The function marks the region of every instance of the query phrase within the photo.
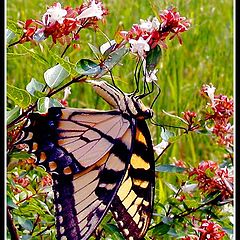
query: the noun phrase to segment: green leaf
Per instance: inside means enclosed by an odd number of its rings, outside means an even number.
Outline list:
[[[11,85],[7,84],[7,97],[8,97],[12,100],[13,100],[15,104],[22,108],[25,108],[29,106],[31,102],[31,97],[29,93],[26,90],[20,89]]]
[[[15,39],[16,34],[15,36],[14,32],[10,31],[12,30],[6,29],[6,42],[9,43],[14,37]]]
[[[48,65],[48,61],[40,54],[38,53],[33,49],[29,49],[23,45],[18,45],[18,49],[19,48],[30,54],[31,56],[39,62],[45,65]]]
[[[55,99],[50,98],[46,97],[41,97],[43,98],[38,99],[37,106],[37,110],[41,113],[45,113],[47,112],[49,108],[54,107],[62,107],[62,104]]]
[[[79,74],[84,75],[94,75],[98,74],[101,70],[100,66],[94,62],[88,59],[81,59],[76,65],[76,70]]]
[[[103,68],[101,72],[96,76],[96,78],[100,78],[102,76],[114,67],[122,58],[127,52],[128,51],[127,48],[123,47],[120,48],[110,53],[108,57],[102,64]]]
[[[221,194],[221,191],[215,191],[210,193],[204,198],[203,203],[204,203],[212,201],[218,198],[218,196],[222,195]]]
[[[170,189],[176,193],[178,192],[178,189],[173,185],[167,182],[164,183],[170,188]]]
[[[23,235],[21,238],[21,240],[27,240],[32,239],[32,236],[30,235]]]
[[[101,53],[99,49],[93,45],[89,43],[88,44],[89,46],[96,58],[99,59],[101,55]]]
[[[162,222],[169,225],[170,222],[170,225],[173,221],[173,218],[165,216],[162,218]]]
[[[112,224],[106,224],[105,226],[104,224],[104,229],[106,232],[107,233],[110,235],[111,235],[111,239],[114,240],[124,240],[124,238],[120,233],[117,227],[118,226],[116,226]]]
[[[64,59],[60,56],[54,53],[53,51],[49,50],[49,54],[51,54],[51,58],[52,56],[54,60],[63,67],[66,71],[72,75],[77,75],[78,73],[75,69],[75,64],[74,64],[70,62],[69,62],[68,58]]]
[[[148,72],[149,72],[153,71],[159,62],[162,55],[162,53],[161,49],[159,45],[157,45],[154,49],[150,50],[147,56],[146,61],[146,67]]]
[[[66,79],[69,75],[69,73],[59,64],[57,64],[57,65],[49,69],[44,73],[44,77],[45,81],[50,88],[55,88],[59,86],[65,78]]]
[[[7,111],[7,124],[11,123],[11,122],[17,118],[20,114],[20,109],[17,105],[16,107],[9,111]]]
[[[39,204],[41,209],[45,210],[48,214],[52,215],[52,214],[49,209],[47,205],[47,204],[42,201],[38,199],[35,199],[38,203]]]
[[[8,23],[7,29],[11,31],[15,34],[18,35],[19,33],[19,28],[16,21],[14,20],[12,20],[9,18],[7,19]]]
[[[11,159],[12,158],[19,159],[26,159],[32,156],[30,155],[32,154],[25,152],[14,152],[10,154]]]
[[[35,201],[34,200],[32,197],[29,201],[29,205],[27,206],[27,210],[33,212],[37,213],[42,216],[46,215],[46,213],[39,204]]]
[[[33,223],[29,220],[28,220],[21,216],[18,216],[18,221],[21,226],[25,229],[29,231],[31,231],[33,227]]]
[[[35,80],[37,79],[32,78],[30,82],[26,87],[26,90],[33,96],[35,96],[35,92],[37,91],[41,92],[44,88],[44,84],[39,82],[40,81]]]
[[[155,227],[154,226],[153,235],[157,235],[158,236],[166,234],[169,230],[170,229],[170,225],[166,224],[162,222],[160,223]]]
[[[13,208],[18,209],[18,207],[8,195],[7,198],[7,204],[8,206]]]
[[[188,208],[197,208],[199,205],[199,203],[195,200],[184,200],[184,201]]]
[[[167,165],[161,165],[156,167],[155,170],[157,172],[164,172],[177,173],[181,173],[185,171],[186,169],[187,168],[180,167],[173,165],[165,164]]]

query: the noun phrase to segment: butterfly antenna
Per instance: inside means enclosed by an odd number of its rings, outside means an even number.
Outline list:
[[[163,124],[157,123],[154,119],[150,119],[150,121],[153,125],[161,127],[165,130],[165,127],[172,128],[180,129],[184,130],[185,134],[186,133],[189,131],[185,128],[180,126],[166,125],[167,124],[161,125]]]
[[[112,72],[112,70],[108,70],[111,77],[112,83],[115,88],[118,88],[115,83],[114,78]]]
[[[139,74],[138,67],[139,69],[140,60],[138,60],[135,68],[134,74],[134,78],[136,86],[136,87],[135,91],[130,95],[137,95],[135,94],[139,92],[139,76],[138,72]]]
[[[154,90],[154,86],[156,86],[158,90],[158,92],[153,101],[151,105],[150,106],[151,110],[152,109],[154,104],[158,98],[161,93],[161,89],[157,83],[153,81],[152,82],[152,92]]]

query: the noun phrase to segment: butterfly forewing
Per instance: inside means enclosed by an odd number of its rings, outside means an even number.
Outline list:
[[[121,138],[130,126],[130,121],[122,117],[119,111],[111,111],[105,112],[89,110],[80,111],[76,109],[51,108],[46,115],[37,114],[32,114],[30,117],[31,124],[23,130],[25,135],[21,142],[29,144],[30,150],[37,156],[37,164],[44,166],[47,171],[54,172],[61,174],[74,174],[83,171],[88,167],[94,164],[106,154],[115,144],[117,139]]]
[[[130,164],[123,181],[111,205],[111,210],[120,230],[126,239],[133,240],[142,239],[147,231],[151,217],[153,205],[154,183],[154,157],[152,144],[149,131],[145,121],[137,120],[136,135]]]

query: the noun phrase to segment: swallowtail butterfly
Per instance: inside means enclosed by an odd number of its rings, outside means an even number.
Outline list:
[[[32,113],[29,117],[29,122],[24,128],[20,143],[28,144],[29,152],[36,154],[36,164],[43,166],[52,176],[54,182],[53,187],[57,235],[57,239],[82,240],[88,239],[93,233],[107,212],[111,211],[120,231],[125,238],[129,240],[143,239],[149,226],[153,207],[154,187],[154,156],[151,136],[145,120],[152,117],[152,110],[144,106],[136,96],[125,94],[120,90],[103,81],[88,81],[99,95],[115,109],[108,111],[88,110],[56,107],[50,108],[46,114]]]

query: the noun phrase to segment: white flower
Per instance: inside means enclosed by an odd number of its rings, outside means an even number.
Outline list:
[[[150,75],[147,70],[146,72],[146,82],[151,82],[159,80],[158,79],[156,75],[156,74],[158,70],[159,69],[154,69],[154,70],[150,72]]]
[[[156,17],[154,17],[152,21],[150,19],[144,20],[140,19],[140,24],[139,26],[142,30],[150,32],[153,30],[158,30],[160,25],[160,23]]]
[[[207,88],[205,92],[207,93],[213,105],[214,103],[214,97],[215,89],[216,89],[211,83],[211,86],[207,85],[206,86]]]
[[[66,100],[71,93],[71,87],[66,87],[64,91],[64,95],[63,100]]]
[[[62,24],[64,20],[64,16],[66,16],[67,12],[66,10],[61,8],[61,4],[60,3],[56,3],[55,5],[49,8],[45,14],[44,14],[42,18],[42,23],[43,21],[44,25],[48,25],[52,23],[58,22],[58,23]]]
[[[86,8],[88,9],[83,10],[83,12],[76,18],[77,20],[80,19],[84,18],[97,17],[98,19],[102,19],[103,12],[102,7],[102,3],[100,2],[96,4],[95,1],[96,0],[92,0],[90,7]]]
[[[148,19],[149,20],[144,20],[140,19],[140,23],[139,27],[143,30],[147,31],[151,31],[152,29],[152,22]]]
[[[159,30],[160,26],[160,23],[157,17],[154,17],[152,21],[152,28],[156,30]]]
[[[167,141],[163,140],[162,141],[162,142],[157,145],[153,147],[154,151],[156,152],[158,156],[161,155],[164,150],[168,147],[169,143]]]
[[[145,52],[150,50],[150,47],[146,40],[144,40],[141,36],[138,40],[130,39],[129,42],[131,45],[131,50],[133,53],[137,53],[141,58],[144,58],[145,56]]]
[[[186,184],[188,185],[184,185],[182,188],[182,191],[185,193],[191,192],[195,190],[197,188],[198,184]]]

